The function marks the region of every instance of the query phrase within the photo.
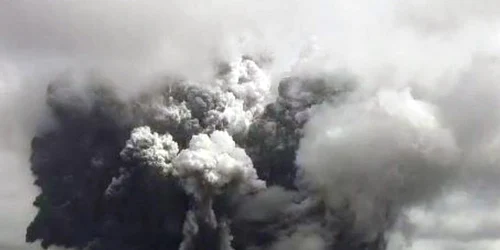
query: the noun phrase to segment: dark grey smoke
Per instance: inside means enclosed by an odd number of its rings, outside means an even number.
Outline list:
[[[354,86],[354,79],[343,74],[286,77],[280,82],[278,99],[258,109],[266,101],[256,94],[255,86],[264,85],[258,73],[260,69],[252,60],[244,58],[241,62],[227,66],[217,76],[218,87],[188,84],[184,81],[166,78],[160,90],[137,94],[136,98],[124,100],[118,97],[103,79],[93,76],[88,77],[85,87],[73,84],[70,77],[62,77],[48,86],[46,101],[52,112],[56,125],[49,130],[38,134],[32,141],[31,168],[41,192],[34,202],[39,212],[28,228],[26,239],[29,243],[39,239],[44,248],[53,245],[89,250],[120,249],[284,249],[283,237],[296,237],[298,233],[307,237],[315,249],[384,249],[384,230],[376,237],[367,241],[352,231],[352,218],[344,215],[347,211],[335,211],[297,184],[297,167],[294,163],[303,127],[313,106],[326,102],[333,104],[343,99]],[[268,188],[248,192],[245,185],[260,185],[254,177],[239,174],[213,189],[195,172],[182,174],[184,164],[193,164],[180,159],[183,151],[173,160],[178,151],[193,148],[189,141],[199,135],[210,134],[218,147],[225,147],[213,131],[229,131],[239,146],[243,147],[251,159],[259,178],[267,183]],[[235,129],[240,115],[234,112],[250,113],[251,123]],[[191,158],[206,151],[185,151]],[[176,174],[169,176],[165,171],[177,165]],[[239,99],[241,105],[239,110],[232,106]],[[338,220],[327,220],[324,216],[337,216]],[[250,92],[243,91],[245,84],[252,87]],[[141,126],[149,129],[132,130]],[[220,178],[228,178],[221,171]],[[247,210],[252,204],[256,209]],[[204,206],[206,198],[211,202]]]

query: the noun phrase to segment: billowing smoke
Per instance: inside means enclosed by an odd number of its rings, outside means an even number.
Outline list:
[[[19,149],[19,159],[29,160],[34,184],[38,191],[33,203],[36,212],[26,230],[26,241],[45,248],[58,247],[81,250],[156,250],[160,249],[283,250],[394,250],[393,234],[401,234],[409,241],[413,235],[433,235],[429,232],[418,232],[412,209],[437,202],[451,190],[484,187],[497,190],[499,121],[498,61],[491,55],[498,47],[494,29],[499,27],[494,14],[499,5],[494,1],[484,0],[458,7],[445,1],[428,1],[434,8],[412,1],[403,4],[393,0],[334,1],[222,1],[210,4],[200,0],[151,1],[147,3],[115,0],[63,1],[49,5],[19,0],[0,4],[0,53],[24,73],[0,75],[0,82],[19,82],[19,89],[0,100],[2,107],[12,106],[12,110],[0,110],[6,121],[4,147],[12,151]]]
[[[397,91],[382,91],[369,99],[345,104],[340,107],[318,107],[313,117],[308,123],[298,151],[297,164],[301,166],[306,185],[322,195],[326,203],[333,208],[345,208],[354,215],[354,230],[371,238],[379,232],[391,227],[395,219],[401,216],[402,209],[423,201],[439,193],[440,188],[451,178],[458,173],[456,164],[459,152],[450,131],[439,124],[432,107],[421,101],[415,100],[407,90]]]
[[[49,85],[47,92],[47,103],[51,108],[56,125],[33,138],[32,170],[42,191],[34,203],[40,210],[28,229],[27,241],[42,240],[42,246],[58,245],[86,249],[174,249],[248,249],[252,248],[279,249],[307,237],[303,247],[319,249],[335,247],[380,249],[385,245],[384,233],[394,222],[389,212],[380,216],[381,227],[370,230],[355,227],[362,211],[346,210],[341,204],[332,204],[330,199],[323,195],[337,193],[347,199],[358,197],[353,193],[344,193],[334,187],[318,187],[320,181],[309,178],[310,169],[319,168],[310,160],[326,158],[322,155],[308,155],[302,151],[312,150],[321,154],[310,141],[309,128],[316,123],[316,115],[324,105],[337,105],[347,100],[356,87],[353,77],[343,73],[285,77],[279,85],[279,94],[276,100],[271,100],[269,79],[257,61],[245,56],[241,60],[220,65],[213,81],[202,85],[180,79],[164,78],[164,85],[153,91],[139,94],[134,98],[122,100],[100,79],[92,76],[88,78],[92,83],[83,88],[71,83],[71,77],[61,78]],[[381,200],[379,205],[400,212],[399,203],[393,205],[387,200]],[[305,143],[313,148],[306,149],[299,143]],[[433,131],[435,124],[429,124],[427,129]],[[414,192],[415,186],[408,186],[409,192]],[[352,199],[346,203],[358,206]],[[409,147],[416,138],[409,138]],[[327,144],[324,149],[334,151]],[[393,161],[413,160],[397,158]],[[382,194],[365,194],[369,197]],[[417,198],[407,197],[411,202]]]
[[[414,98],[409,91],[379,91],[376,96],[367,98],[356,95],[357,80],[344,71],[309,75],[290,75],[280,81],[276,100],[271,97],[269,78],[256,61],[245,55],[240,61],[220,65],[213,81],[202,85],[179,79],[165,78],[159,90],[139,94],[134,98],[122,100],[97,78],[89,77],[94,82],[83,89],[77,88],[65,77],[48,86],[47,100],[57,125],[33,138],[32,170],[42,191],[34,203],[40,210],[27,231],[27,241],[42,240],[42,246],[59,245],[81,249],[254,249],[385,249],[386,233],[392,229],[405,208],[437,196],[440,189],[453,175],[458,150],[451,133],[438,122],[434,107]]]

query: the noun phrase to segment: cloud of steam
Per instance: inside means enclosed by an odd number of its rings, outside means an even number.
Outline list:
[[[40,194],[34,204],[40,209],[28,230],[28,241],[42,240],[42,246],[59,245],[81,249],[176,249],[182,244],[189,249],[186,235],[193,235],[191,249],[288,249],[384,249],[388,231],[398,230],[398,222],[413,223],[412,207],[433,202],[452,188],[497,190],[498,140],[500,92],[496,83],[498,72],[498,1],[464,1],[458,4],[447,1],[324,1],[221,1],[210,4],[203,0],[146,2],[114,0],[64,1],[17,1],[0,3],[0,74],[1,154],[6,161],[3,183],[20,182],[6,186],[21,190],[16,197],[1,193],[9,207],[1,218],[12,218],[16,227],[0,243],[12,248],[19,245],[20,229],[26,227],[32,190],[28,173],[29,141],[33,136],[31,166]],[[241,192],[242,184],[260,182],[258,191]],[[194,198],[193,194],[208,191],[213,183],[213,192]],[[204,223],[203,217],[215,218],[218,223]],[[417,229],[417,236],[428,236]]]
[[[408,90],[398,92],[390,90],[381,92],[367,100],[358,100],[336,107],[327,104],[316,109],[311,119],[306,125],[297,155],[297,164],[302,167],[305,182],[324,196],[328,205],[337,208],[347,206],[354,213],[356,230],[369,234],[371,230],[378,232],[385,227],[391,227],[395,219],[401,215],[402,209],[437,196],[444,184],[458,172],[456,164],[459,154],[452,136],[449,131],[440,125],[433,108],[425,103],[414,99]]]

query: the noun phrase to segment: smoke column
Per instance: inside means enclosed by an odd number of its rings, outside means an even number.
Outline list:
[[[414,249],[410,241],[432,236],[432,222],[428,222],[420,209],[443,203],[468,205],[462,200],[452,199],[455,192],[475,193],[489,201],[498,188],[498,152],[500,91],[498,83],[498,2],[485,0],[455,4],[448,1],[356,1],[219,1],[213,4],[202,0],[145,2],[118,0],[58,1],[19,1],[0,2],[0,97],[2,170],[2,204],[0,249],[45,248],[96,250],[218,249],[281,250],[325,249],[384,250]],[[441,223],[444,237],[449,237],[446,228],[453,218]],[[482,232],[479,224],[466,235]],[[447,249],[443,246],[429,246],[420,249]]]

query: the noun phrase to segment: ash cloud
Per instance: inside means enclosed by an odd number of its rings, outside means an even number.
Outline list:
[[[498,131],[496,108],[500,99],[495,81],[498,69],[495,3],[485,0],[460,6],[437,0],[423,7],[416,2],[402,3],[393,0],[352,2],[348,1],[225,1],[209,4],[204,1],[72,1],[19,1],[0,3],[0,51],[8,66],[1,87],[10,94],[0,100],[5,121],[0,129],[7,140],[2,141],[2,153],[31,163],[11,164],[5,176],[15,178],[15,172],[31,164],[32,177],[39,189],[32,222],[15,222],[27,227],[26,240],[44,248],[56,246],[79,249],[392,249],[392,232],[427,237],[431,233],[409,228],[421,226],[412,216],[411,209],[435,203],[454,189],[473,189],[480,185],[496,190]],[[470,242],[484,234],[494,235],[494,225],[487,224],[486,229],[471,233]],[[21,190],[33,188],[26,172],[19,179]],[[440,228],[443,241],[455,235]],[[447,9],[446,16],[433,12]]]
[[[69,82],[67,77],[52,83],[47,90],[47,101],[57,125],[32,139],[31,168],[42,191],[33,204],[40,209],[27,231],[27,241],[41,240],[43,247],[55,245],[80,249],[112,249],[119,248],[142,249],[172,248],[187,249],[245,249],[249,248],[278,249],[306,237],[305,247],[381,248],[385,239],[381,228],[376,237],[366,239],[349,228],[353,222],[348,217],[323,221],[328,217],[342,213],[344,209],[330,206],[307,185],[299,184],[303,177],[298,174],[301,163],[296,164],[295,157],[303,133],[302,129],[318,104],[326,102],[336,103],[354,90],[354,80],[345,75],[291,76],[280,82],[278,101],[269,103],[268,79],[257,64],[247,57],[230,64],[215,79],[211,85],[199,85],[180,80],[166,81],[163,90],[138,95],[136,99],[121,100],[114,92],[95,78],[90,77],[95,83],[82,88]],[[268,207],[276,213],[272,218],[248,216],[242,207],[249,202]],[[279,211],[274,206],[280,206],[283,210]]]

